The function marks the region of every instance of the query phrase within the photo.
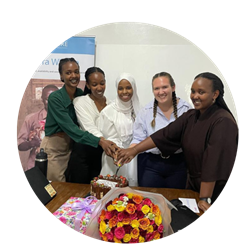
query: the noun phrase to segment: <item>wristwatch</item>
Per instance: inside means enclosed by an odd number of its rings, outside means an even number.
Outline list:
[[[207,197],[209,198],[198,198],[201,200],[205,201],[209,204],[213,203],[212,202],[211,198]]]

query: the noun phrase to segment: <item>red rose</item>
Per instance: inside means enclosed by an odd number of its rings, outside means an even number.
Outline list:
[[[121,240],[124,236],[125,235],[125,231],[123,227],[118,227],[117,229],[116,227],[114,233],[116,238]]]
[[[152,203],[152,202],[149,198],[145,198],[142,203],[142,205],[148,205],[150,207]]]

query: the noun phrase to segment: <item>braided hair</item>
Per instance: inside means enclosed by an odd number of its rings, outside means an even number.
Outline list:
[[[79,69],[80,69],[78,62],[73,58],[63,58],[65,59],[61,59],[59,63],[59,67],[58,68],[60,75],[62,74],[62,68],[65,63],[69,62],[73,62],[77,64]],[[63,81],[65,80],[61,79],[62,82],[65,82]]]
[[[169,79],[171,87],[175,86],[175,84],[174,80],[170,74],[166,72],[162,72],[155,74],[152,80],[152,84],[154,80],[159,77],[165,77]],[[176,120],[178,118],[177,111],[177,100],[175,91],[173,91],[172,94],[172,99],[174,111],[174,116]],[[155,99],[154,98],[153,113],[153,120],[151,122],[151,126],[154,127],[155,127],[155,120],[157,112],[158,101]]]

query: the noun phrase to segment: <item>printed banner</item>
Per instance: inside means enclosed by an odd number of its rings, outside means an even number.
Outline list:
[[[95,58],[95,37],[71,37],[71,38],[62,43],[54,50],[51,53],[41,64],[35,72],[27,86],[20,107],[17,128],[17,141],[20,158],[24,171],[25,171],[35,166],[35,157],[40,149],[40,143],[44,136],[44,126],[46,121],[47,111],[47,100],[50,93],[59,89],[63,86],[63,82],[60,81],[60,76],[58,71],[59,59],[73,57],[77,61],[80,67],[81,79],[79,87],[83,89],[85,85],[85,79],[84,75],[86,70],[90,67],[94,66]]]

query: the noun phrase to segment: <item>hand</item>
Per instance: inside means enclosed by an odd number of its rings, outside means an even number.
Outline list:
[[[202,211],[206,212],[211,205],[206,202],[207,201],[201,200],[198,202],[198,206]]]
[[[116,151],[120,148],[113,142],[108,140],[104,140],[106,139],[102,137],[101,138],[99,142],[99,144],[103,149],[107,155],[113,158],[113,157],[116,153]]]
[[[137,154],[137,152],[135,148],[133,147],[131,148],[123,149],[119,149],[118,152],[117,157],[118,163],[116,164],[120,164],[122,165],[130,162]]]

